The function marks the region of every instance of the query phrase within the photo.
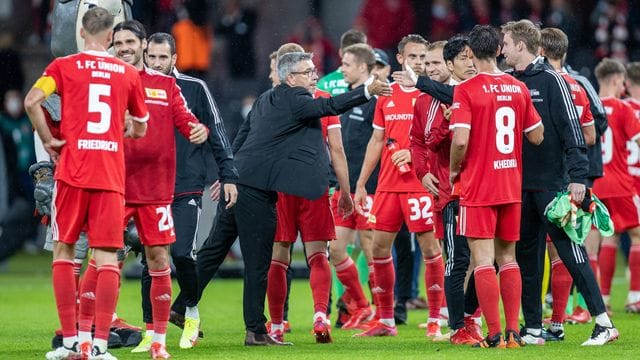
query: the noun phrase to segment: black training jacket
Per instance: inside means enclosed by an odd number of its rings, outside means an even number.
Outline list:
[[[559,191],[565,189],[569,182],[584,184],[588,175],[589,165],[586,153],[586,147],[577,112],[567,83],[548,63],[543,57],[538,57],[523,71],[513,71],[512,75],[525,83],[530,92],[533,104],[541,117],[544,125],[544,139],[541,145],[535,146],[526,141],[523,142],[523,190]]]

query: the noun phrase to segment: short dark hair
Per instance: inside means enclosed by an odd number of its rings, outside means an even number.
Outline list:
[[[557,28],[545,28],[540,31],[540,46],[544,51],[547,58],[554,60],[562,60],[567,52],[569,43],[567,35],[561,30]]]
[[[168,44],[170,48],[171,54],[172,55],[176,54],[176,49],[175,40],[172,35],[162,32],[158,32],[153,34],[147,39],[148,43],[152,43],[159,44],[167,43]]]
[[[372,70],[376,62],[375,55],[373,49],[369,45],[365,44],[356,44],[349,46],[343,50],[343,54],[350,53],[356,58],[358,62],[366,64],[369,72]]]
[[[627,77],[632,84],[636,86],[640,86],[640,62],[633,62],[628,64],[627,65]]]
[[[93,7],[84,14],[82,18],[82,27],[87,33],[91,35],[95,35],[104,31],[109,30],[112,28],[114,20],[114,16],[105,9],[101,7]]]
[[[443,49],[443,57],[445,61],[452,61],[462,52],[463,52],[466,46],[469,46],[469,37],[461,35],[456,35],[447,41],[447,42]]]
[[[424,45],[426,48],[429,44],[429,42],[420,35],[416,34],[410,34],[403,37],[398,44],[397,48],[399,54],[402,54],[407,43],[415,43]]]
[[[619,61],[614,59],[608,58],[604,58],[595,68],[594,72],[596,79],[600,82],[605,80],[609,77],[613,75],[621,74],[626,75],[626,70],[623,64]]]
[[[143,24],[136,20],[132,19],[131,20],[127,20],[119,23],[115,26],[113,30],[114,34],[120,31],[125,30],[129,30],[137,37],[142,41],[147,38],[146,31]]]
[[[540,30],[534,23],[527,19],[523,19],[518,21],[512,21],[508,22],[502,26],[502,32],[505,34],[511,31],[511,37],[516,44],[521,41],[525,44],[528,52],[532,54],[537,54],[540,43]]]
[[[473,52],[474,56],[479,59],[495,59],[497,52],[500,47],[500,37],[496,29],[488,25],[475,25],[471,32],[469,34],[469,46]]]
[[[351,29],[342,34],[340,41],[340,49],[344,49],[349,46],[356,44],[365,43],[367,42],[367,38],[365,34],[361,31],[355,29]]]

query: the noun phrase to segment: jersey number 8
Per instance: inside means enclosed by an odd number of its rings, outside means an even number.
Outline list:
[[[514,140],[515,136],[514,132],[515,124],[515,113],[513,109],[509,107],[501,107],[497,109],[495,116],[496,134],[496,147],[499,152],[503,154],[509,154],[513,152],[514,148]]]

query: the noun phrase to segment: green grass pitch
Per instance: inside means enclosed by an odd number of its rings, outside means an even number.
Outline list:
[[[174,359],[317,359],[432,359],[436,358],[477,360],[493,358],[508,359],[640,359],[640,315],[625,314],[623,310],[627,289],[623,268],[619,268],[614,282],[613,297],[614,322],[622,335],[617,342],[602,347],[588,348],[579,346],[590,335],[593,325],[565,325],[567,339],[562,343],[549,343],[542,347],[531,346],[514,350],[478,349],[428,341],[417,325],[426,319],[426,310],[409,312],[409,324],[399,327],[399,335],[394,338],[352,338],[353,331],[333,330],[334,344],[315,344],[312,334],[312,302],[308,281],[297,280],[292,284],[290,319],[293,331],[285,339],[294,343],[292,347],[258,347],[248,348],[243,346],[244,332],[242,317],[242,282],[238,280],[215,280],[209,285],[200,305],[200,310],[205,337],[192,350],[181,350],[178,346],[180,331],[170,323],[168,333],[168,349]],[[10,260],[6,271],[0,274],[0,359],[43,359],[45,352],[49,350],[53,331],[58,325],[50,279],[50,255],[33,256],[19,255]],[[118,306],[118,314],[133,323],[141,325],[140,294],[139,282],[124,280]],[[130,354],[130,347],[111,351],[120,359],[148,359],[149,354]],[[174,280],[174,296],[178,288]],[[619,265],[625,263],[619,258]]]

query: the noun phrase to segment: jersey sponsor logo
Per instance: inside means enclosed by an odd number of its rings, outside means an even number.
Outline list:
[[[505,159],[503,160],[494,160],[494,170],[507,169],[511,168],[515,168],[517,167],[517,163],[516,159]]]
[[[167,98],[167,94],[165,90],[161,89],[145,88],[145,92],[147,97],[155,99],[162,99],[166,100]]]
[[[413,120],[414,113],[410,113],[412,114],[406,113],[396,113],[394,114],[386,114],[385,117],[385,121],[409,121]]]
[[[393,101],[394,100],[390,100],[387,104],[386,108],[387,107],[388,108],[395,107],[395,105]]]
[[[113,152],[118,152],[118,143],[114,141],[110,141],[94,139],[78,139],[78,150],[97,150]]]

